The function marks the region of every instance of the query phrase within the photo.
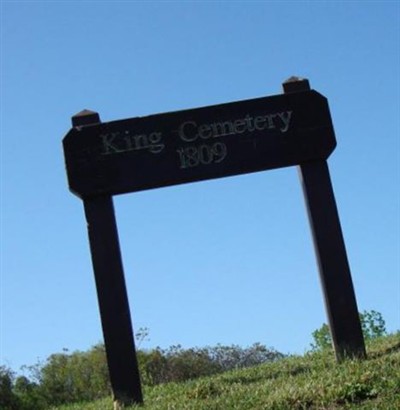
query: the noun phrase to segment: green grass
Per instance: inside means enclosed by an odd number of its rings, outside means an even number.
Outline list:
[[[182,383],[174,383],[144,388],[145,406],[133,406],[128,409],[163,410],[226,410],[233,409],[244,410],[248,409],[257,410],[281,410],[324,409],[328,410],[341,409],[356,409],[371,410],[375,409],[392,410],[400,409],[400,333],[377,339],[367,347],[368,359],[363,361],[349,360],[337,365],[331,352],[319,353],[310,353],[303,356],[292,356],[277,362],[243,370],[233,371],[212,377],[204,378]],[[51,410],[109,410],[114,408],[110,398],[86,404],[82,403],[55,408]]]

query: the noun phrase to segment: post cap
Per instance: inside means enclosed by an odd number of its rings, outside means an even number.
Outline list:
[[[101,123],[100,118],[98,113],[90,110],[85,109],[83,110],[71,117],[72,125],[75,127],[79,126],[83,126],[92,124]]]
[[[284,93],[298,92],[311,90],[310,84],[308,79],[295,76],[292,76],[282,83]]]

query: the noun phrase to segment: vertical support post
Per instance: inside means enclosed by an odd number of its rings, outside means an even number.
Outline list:
[[[298,167],[312,232],[326,308],[336,359],[340,361],[347,357],[356,358],[366,358],[365,347],[351,274],[330,176],[327,160],[318,160],[304,163]],[[284,93],[310,90],[309,81],[292,78],[283,84]]]
[[[84,207],[87,223],[90,246],[103,332],[110,379],[114,398],[114,405],[116,409],[126,405],[143,402],[140,379],[136,354],[128,300],[126,288],[112,197],[107,195],[92,198],[84,199]],[[73,117],[73,126],[86,125],[100,121],[98,114],[88,111],[84,111]]]

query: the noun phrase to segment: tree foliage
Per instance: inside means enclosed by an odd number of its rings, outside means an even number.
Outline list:
[[[17,377],[10,369],[0,365],[0,410],[43,410],[55,405],[76,402],[90,401],[110,395],[111,391],[109,380],[105,349],[104,344],[99,344],[84,352],[74,352],[70,353],[66,350],[61,353],[51,355],[45,362],[27,368],[30,377],[22,376]],[[256,342],[250,347],[243,348],[236,345],[228,346],[218,345],[213,347],[193,348],[186,349],[179,345],[172,346],[167,349],[158,348],[147,350],[140,348],[137,353],[141,377],[143,385],[154,385],[171,382],[178,382],[219,373],[234,369],[249,367],[278,360],[285,355]],[[385,322],[380,313],[373,310],[359,314],[366,342],[386,334]],[[329,327],[325,324],[311,334],[314,340],[313,349],[325,349],[331,346]],[[148,339],[148,329],[140,329],[136,336],[137,346]]]
[[[153,385],[162,383],[182,381],[224,372],[232,369],[249,367],[277,360],[283,357],[282,354],[273,349],[269,349],[263,345],[256,343],[249,347],[245,348],[236,345],[228,346],[219,345],[211,347],[183,349],[180,345],[173,346],[166,350],[159,348],[146,352],[142,350],[139,355],[139,363],[141,367],[141,373],[144,384]]]
[[[14,378],[14,373],[9,369],[4,366],[0,366],[0,408],[6,410],[19,410],[19,400],[13,390]]]
[[[386,325],[381,313],[374,310],[369,311],[364,311],[359,314],[360,321],[364,338],[366,342],[385,335],[386,333]],[[327,349],[332,348],[332,340],[330,330],[328,325],[324,323],[320,328],[315,330],[312,335],[314,341],[311,345],[313,350],[323,350]]]
[[[108,379],[108,373],[104,345],[98,344],[86,352],[75,352],[71,354],[64,353],[51,355],[41,370],[41,378],[40,382],[42,393],[48,402],[55,404],[60,404],[69,402],[94,400],[105,396],[111,391]]]
[[[99,344],[84,352],[64,352],[51,355],[44,364],[40,364],[26,368],[30,374],[30,378],[23,376],[16,378],[10,370],[5,368],[0,368],[0,410],[39,410],[46,409],[54,405],[77,402],[90,401],[110,395],[111,391],[104,345]],[[139,349],[137,353],[142,381],[143,385],[154,385],[171,382],[178,382],[223,372],[235,368],[249,367],[281,358],[283,355],[273,349],[269,349],[260,344],[255,344],[247,348],[236,346],[221,346],[185,349],[178,345],[165,349],[157,348],[149,350]],[[148,337],[148,329],[142,329],[137,337],[138,345]]]

